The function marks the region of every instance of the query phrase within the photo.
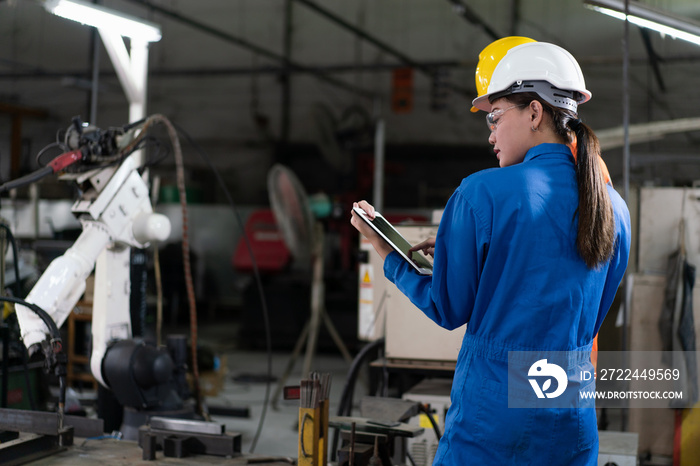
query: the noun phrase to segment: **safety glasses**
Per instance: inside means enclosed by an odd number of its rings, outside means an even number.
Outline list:
[[[491,132],[495,131],[498,125],[498,123],[504,113],[511,109],[516,108],[521,108],[526,105],[514,105],[504,109],[499,109],[487,114],[486,119],[487,125]]]

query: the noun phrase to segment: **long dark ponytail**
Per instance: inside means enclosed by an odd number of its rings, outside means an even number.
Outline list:
[[[545,111],[551,116],[555,133],[568,143],[576,139],[576,171],[579,199],[578,213],[579,219],[577,237],[577,248],[588,268],[594,268],[606,262],[612,256],[615,245],[615,229],[613,209],[599,159],[601,153],[599,140],[590,127],[585,124],[571,111],[553,107],[534,93],[521,93],[508,96],[507,99],[515,104],[528,105],[533,99],[541,103]]]
[[[577,140],[577,156],[576,171],[579,195],[579,219],[577,241],[577,247],[583,259],[589,267],[593,268],[607,261],[613,254],[615,243],[615,227],[612,206],[598,158],[600,154],[600,143],[590,127],[575,118],[568,120],[567,126],[575,133]]]

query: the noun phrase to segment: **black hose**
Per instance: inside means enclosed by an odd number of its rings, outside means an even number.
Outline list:
[[[352,407],[352,400],[356,379],[362,364],[367,357],[376,349],[383,346],[385,342],[384,338],[380,338],[364,346],[353,360],[347,376],[346,381],[337,411],[338,416],[350,415]],[[331,453],[331,460],[335,461],[339,438],[339,429],[335,427],[333,438],[333,445]]]
[[[46,166],[29,174],[19,178],[12,180],[0,185],[0,193],[24,186],[38,181],[45,177],[53,174],[54,172],[52,166]]]
[[[433,428],[436,435],[438,441],[440,440],[442,435],[440,429],[427,406],[423,404],[419,404],[419,410],[425,414],[426,414]]]
[[[46,146],[40,150],[35,159],[38,166],[44,167],[47,165],[40,159],[51,149],[57,147],[63,152],[67,152],[71,150],[64,144],[60,142],[56,141],[56,142],[51,143]]]
[[[60,332],[56,324],[46,311],[35,304],[27,302],[23,299],[12,297],[0,296],[0,300],[22,305],[30,309],[41,318],[41,319],[46,325],[50,332],[54,342],[61,344],[61,337]]]
[[[353,360],[352,364],[351,364],[338,408],[337,413],[338,416],[351,415],[352,400],[352,396],[356,379],[362,364],[368,355],[377,348],[384,345],[385,339],[383,337],[364,346]]]
[[[406,451],[406,456],[410,462],[412,466],[417,466],[416,462],[415,461],[410,453],[411,452]]]
[[[139,120],[122,126],[122,129],[125,133],[136,127],[145,123],[148,118],[149,117],[145,117]]]

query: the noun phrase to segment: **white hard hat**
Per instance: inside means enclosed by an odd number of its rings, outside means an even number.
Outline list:
[[[576,112],[578,104],[588,101],[591,97],[591,92],[586,89],[584,77],[579,65],[575,59],[568,51],[554,44],[542,42],[532,42],[523,44],[510,49],[496,67],[494,71],[486,94],[478,97],[472,101],[474,107],[488,112],[492,111],[490,100],[516,93],[535,92],[552,106],[568,109]]]

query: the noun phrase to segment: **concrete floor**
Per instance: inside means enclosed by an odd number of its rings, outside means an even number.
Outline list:
[[[236,351],[227,354],[228,373],[223,387],[216,396],[205,397],[204,401],[213,411],[215,407],[230,408],[249,408],[251,417],[244,418],[213,415],[212,420],[226,425],[226,431],[242,433],[242,451],[249,453],[262,416],[267,384],[263,380],[268,359],[264,352]],[[268,405],[260,435],[254,451],[259,454],[288,456],[296,458],[298,451],[298,422],[299,400],[283,400],[280,395],[275,407]],[[330,414],[336,413],[349,365],[340,356],[322,354],[315,357],[312,369],[319,372],[332,374],[332,380],[330,402]],[[289,354],[274,353],[273,358],[273,373],[279,379],[272,382],[269,390],[271,400],[276,390],[278,382],[289,360]],[[300,359],[288,379],[286,385],[298,385],[302,377],[301,370],[302,360]],[[355,396],[360,396],[365,389],[359,385]],[[262,380],[255,381],[256,376]]]
[[[267,387],[265,381],[267,375],[268,357],[266,352],[238,349],[230,329],[225,326],[206,326],[200,330],[200,337],[203,344],[208,346],[225,361],[224,385],[215,396],[204,396],[204,403],[211,408],[248,408],[251,415],[247,418],[213,415],[212,420],[226,425],[227,432],[239,432],[242,436],[242,452],[246,453],[250,452],[262,416]],[[274,378],[269,388],[269,395],[271,402],[266,412],[262,429],[254,450],[256,454],[278,456],[298,457],[298,422],[299,400],[283,400],[281,394],[273,408],[272,400],[281,378],[290,361],[291,356],[290,352],[272,352],[272,373]],[[317,372],[331,374],[330,414],[335,416],[350,367],[350,364],[337,352],[316,353],[310,369]],[[298,385],[302,377],[303,354],[297,359],[285,385]],[[366,377],[361,377],[356,386],[354,399],[358,400],[367,393]]]

